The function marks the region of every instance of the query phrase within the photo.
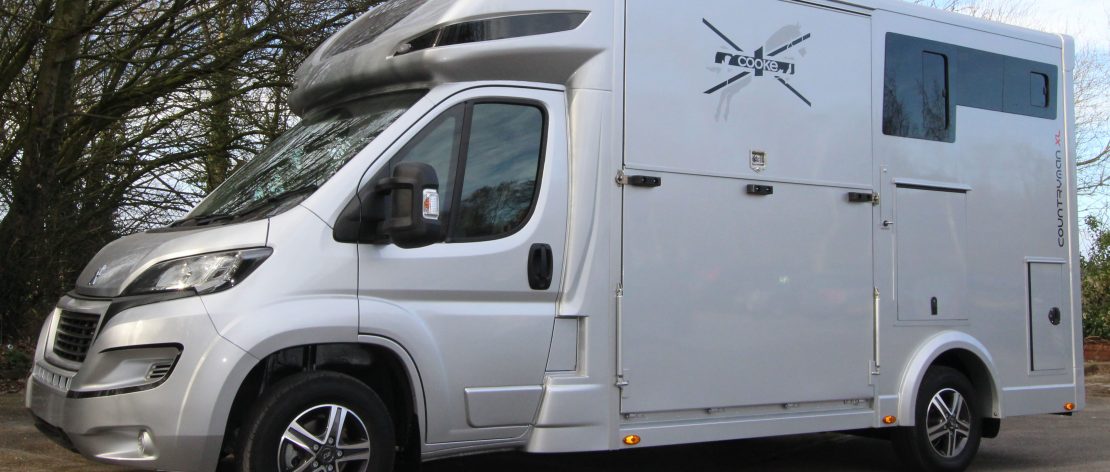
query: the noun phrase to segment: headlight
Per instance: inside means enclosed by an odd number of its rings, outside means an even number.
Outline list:
[[[271,248],[257,248],[192,256],[158,263],[147,270],[126,289],[125,295],[135,295],[161,292],[194,290],[199,294],[213,293],[235,286],[257,268],[273,252]]]

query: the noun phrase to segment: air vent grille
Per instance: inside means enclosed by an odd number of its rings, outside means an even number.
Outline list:
[[[164,361],[159,361],[152,364],[146,376],[146,380],[153,382],[159,381],[165,378],[172,370],[174,364],[174,360],[166,360]]]

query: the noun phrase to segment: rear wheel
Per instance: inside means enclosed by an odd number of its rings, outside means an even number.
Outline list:
[[[240,446],[239,462],[240,470],[254,472],[385,472],[393,469],[395,439],[392,422],[386,407],[373,390],[350,376],[329,372],[311,372],[295,375],[280,382],[265,392],[262,399],[252,411],[244,428],[246,434]]]
[[[901,460],[913,470],[929,472],[963,471],[969,466],[978,450],[982,434],[980,413],[974,390],[969,380],[960,372],[949,367],[935,366],[927,371],[917,396],[915,411],[915,426],[895,429],[892,433],[892,441]]]

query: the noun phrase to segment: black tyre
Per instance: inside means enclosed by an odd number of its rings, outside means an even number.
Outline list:
[[[331,372],[309,372],[295,375],[283,380],[267,390],[248,416],[248,420],[242,427],[244,433],[237,455],[239,469],[245,472],[386,472],[393,469],[395,450],[395,439],[392,421],[385,405],[374,391],[353,377]]]
[[[894,429],[891,436],[894,447],[900,458],[912,471],[935,472],[963,471],[970,465],[979,447],[982,433],[980,410],[974,390],[969,380],[957,370],[941,366],[934,366],[927,371],[917,395],[915,411],[915,426]]]

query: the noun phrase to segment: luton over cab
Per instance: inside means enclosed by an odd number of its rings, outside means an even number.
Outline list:
[[[385,471],[439,458],[508,449],[539,453],[613,450],[828,431],[868,430],[889,439],[903,461],[916,470],[962,471],[1007,417],[1074,412],[1084,408],[1078,270],[1072,39],[885,0],[495,1],[394,0],[364,14],[320,46],[302,66],[289,105],[303,119],[173,225],[122,238],[102,248],[50,314],[41,333],[25,402],[44,432],[93,460],[145,469],[202,471],[230,461],[244,471]]]

